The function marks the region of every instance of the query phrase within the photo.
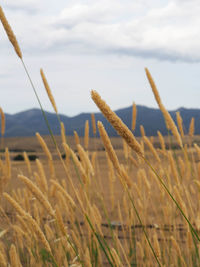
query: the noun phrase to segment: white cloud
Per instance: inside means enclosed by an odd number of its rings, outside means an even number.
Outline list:
[[[16,1],[10,0],[3,0],[2,2],[2,6],[10,10],[17,11],[26,12],[30,14],[30,13],[34,13],[39,11],[40,7],[40,2],[42,1],[36,0],[14,0]]]
[[[161,59],[193,61],[200,59],[200,20],[199,16],[200,8],[200,2],[195,1],[185,2],[180,5],[177,1],[170,1],[164,6],[150,8],[146,9],[146,4],[141,5],[136,1],[134,5],[130,0],[125,4],[120,1],[94,1],[89,4],[73,4],[64,9],[61,13],[50,20],[50,26],[55,26],[48,29],[52,33],[48,35],[50,44],[63,47],[73,43],[75,48],[83,50],[84,52],[95,51],[100,52],[130,54],[147,57],[145,56]]]
[[[39,91],[43,89],[39,73],[40,66],[47,72],[47,76],[62,112],[68,114],[74,114],[80,111],[88,111],[94,108],[93,103],[89,102],[89,89],[94,88],[100,91],[114,109],[131,104],[133,100],[141,104],[153,105],[154,101],[149,86],[145,81],[144,66],[149,66],[153,73],[164,98],[170,103],[169,108],[176,107],[178,95],[171,100],[168,89],[169,87],[172,93],[179,87],[184,91],[185,99],[183,105],[198,106],[199,92],[198,82],[199,64],[186,64],[192,62],[200,62],[200,2],[195,0],[188,1],[172,0],[137,0],[133,1],[129,0],[62,0],[58,1],[50,0],[14,0],[4,0],[2,5],[18,40],[21,48],[34,80]],[[0,76],[1,88],[6,88],[1,93],[2,102],[8,107],[10,92],[16,92],[16,87],[27,99],[22,98],[20,94],[16,95],[10,108],[11,112],[36,105],[33,94],[29,95],[28,90],[31,90],[12,48],[1,25],[0,26]],[[186,80],[187,72],[191,67],[195,73],[195,80],[192,73],[190,82]],[[189,100],[191,93],[188,89],[192,83],[196,89],[196,95]],[[44,92],[42,99],[48,109],[52,110]],[[173,85],[169,83],[169,78],[173,77]],[[184,76],[180,70],[183,63]],[[179,76],[179,83],[174,81]],[[175,74],[176,67],[179,73]],[[161,68],[165,68],[162,74]],[[77,105],[73,104],[77,101]]]
[[[178,0],[164,1],[161,6],[157,0],[151,1],[151,6],[149,1],[123,1],[117,0],[85,1],[71,1],[67,3],[62,2],[62,9],[53,13],[48,11],[54,8],[53,0],[45,11],[45,5],[46,1],[42,2],[38,0],[18,0],[14,2],[9,0],[7,4],[9,7],[16,6],[23,9],[31,8],[41,11],[31,16],[27,13],[13,12],[11,20],[18,32],[24,46],[27,51],[38,51],[47,52],[55,49],[72,53],[112,53],[161,59],[189,61],[200,61],[200,2],[195,0],[181,2]]]

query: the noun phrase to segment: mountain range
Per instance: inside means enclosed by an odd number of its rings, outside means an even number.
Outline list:
[[[6,137],[31,136],[35,135],[36,132],[38,132],[42,135],[48,135],[49,133],[44,118],[43,118],[41,110],[36,108],[17,113],[12,115],[10,114],[5,114],[6,122]],[[137,117],[136,128],[134,132],[135,136],[140,136],[140,125],[143,125],[147,136],[152,136],[157,135],[157,129],[165,136],[167,132],[165,124],[164,119],[160,110],[155,108],[151,108],[141,105],[137,105]],[[74,130],[76,130],[80,137],[84,135],[85,121],[89,119],[90,131],[90,136],[93,136],[92,132],[91,119],[91,113],[81,113],[81,114],[71,117],[64,115],[60,115],[60,120],[64,123],[66,131],[66,135],[73,135]],[[191,118],[194,117],[195,121],[195,134],[200,134],[200,109],[181,108],[169,112],[176,123],[176,112],[179,111],[182,117],[184,126],[185,133],[187,134]],[[117,110],[116,113],[129,128],[131,128],[132,114],[132,106]],[[60,129],[56,114],[55,113],[45,112],[50,125],[52,130],[55,135],[60,135]],[[103,116],[101,113],[95,113],[96,122],[98,120],[102,121],[110,137],[111,136],[117,136],[116,132]]]

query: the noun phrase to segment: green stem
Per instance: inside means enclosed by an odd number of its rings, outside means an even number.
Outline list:
[[[158,264],[158,266],[162,267],[160,266],[162,266],[158,259],[158,257],[157,257],[155,252],[148,237],[148,235],[143,224],[139,214],[135,206],[134,202],[128,189],[126,185],[126,190],[128,194],[128,196],[130,200],[135,212],[140,224],[142,227],[142,229],[144,233],[146,239],[149,245],[156,260]]]
[[[166,191],[177,207],[181,213],[182,215],[185,219],[190,227],[191,230],[194,234],[199,242],[200,242],[200,239],[198,235],[192,225],[183,211],[178,203],[174,198],[165,184],[161,178],[157,173],[150,163],[147,159],[143,157],[143,158],[147,164],[151,169],[154,173]]]
[[[99,236],[95,231],[95,230],[88,216],[87,215],[86,213],[85,215],[86,219],[89,224],[89,225],[97,239],[101,248],[103,251],[111,267],[112,266],[114,267],[116,265],[113,265],[113,263],[111,261],[109,256],[104,246],[103,245]],[[114,262],[116,262],[115,261],[111,253],[108,253],[110,254],[113,261]]]
[[[52,140],[56,147],[57,147],[57,144],[52,131],[47,118],[42,105],[36,90],[31,78],[28,71],[26,66],[22,58],[21,60],[22,64],[29,80],[30,82],[36,97],[42,112],[44,118],[48,129],[51,136]]]

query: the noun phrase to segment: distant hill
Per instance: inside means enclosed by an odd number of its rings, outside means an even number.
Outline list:
[[[12,115],[5,113],[6,119],[6,137],[31,136],[35,135],[35,132],[38,132],[42,135],[48,135],[49,133],[40,109],[32,109]],[[135,136],[140,136],[140,125],[143,125],[147,136],[157,135],[157,130],[161,131],[163,135],[167,134],[165,123],[162,114],[160,110],[155,108],[149,108],[144,106],[138,105],[137,108],[137,119],[136,128],[134,132]],[[85,120],[89,120],[90,128],[90,134],[92,137],[91,117],[91,113],[82,113],[78,115],[73,117],[69,117],[64,115],[60,115],[60,117],[65,126],[67,136],[68,135],[73,135],[73,131],[76,130],[80,136],[84,135]],[[195,119],[195,133],[200,135],[200,109],[192,109],[180,108],[170,112],[171,116],[176,122],[176,112],[179,111],[183,119],[184,126],[187,133],[190,121],[193,116]],[[129,128],[131,127],[132,115],[132,107],[127,107],[116,111],[117,114]],[[60,135],[60,129],[58,121],[55,113],[45,112],[50,125],[52,130],[55,135]],[[100,112],[95,114],[96,121],[98,120],[102,121],[110,137],[111,136],[117,136],[116,132],[103,116]]]

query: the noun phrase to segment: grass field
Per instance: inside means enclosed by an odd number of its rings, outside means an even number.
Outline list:
[[[44,139],[52,154],[55,171],[52,178],[52,169],[49,164],[47,156],[40,145],[36,137],[18,138],[4,138],[4,145],[10,148],[11,177],[3,189],[7,192],[19,203],[23,210],[31,214],[45,234],[57,263],[46,255],[42,261],[40,253],[43,245],[34,232],[27,238],[27,230],[18,217],[18,212],[2,197],[2,206],[0,226],[3,234],[1,238],[1,251],[5,261],[9,261],[9,251],[11,244],[15,244],[22,266],[33,266],[33,262],[38,266],[73,266],[73,260],[77,254],[69,247],[69,258],[65,252],[58,258],[58,249],[63,249],[64,236],[57,225],[33,192],[29,191],[18,177],[19,173],[30,178],[46,196],[52,207],[59,207],[66,233],[77,249],[80,259],[75,260],[77,265],[89,266],[89,261],[91,266],[109,266],[108,260],[100,250],[99,245],[84,216],[82,208],[69,181],[70,176],[85,208],[85,212],[91,216],[95,232],[106,240],[107,245],[117,253],[119,262],[112,266],[155,266],[156,262],[145,238],[141,224],[135,215],[129,199],[121,184],[117,174],[107,156],[100,138],[90,138],[87,152],[95,170],[95,176],[88,175],[90,181],[84,184],[87,197],[83,193],[83,189],[76,171],[73,161],[68,158],[65,162],[68,169],[68,175],[65,171],[50,137],[46,135]],[[195,243],[193,244],[192,237],[187,224],[174,204],[163,189],[152,172],[144,162],[122,142],[122,138],[111,138],[112,143],[119,160],[127,172],[131,180],[132,186],[130,191],[146,231],[160,261],[164,266],[193,266],[198,266],[198,257],[195,251]],[[177,158],[178,165],[174,162],[174,166],[170,161],[169,156],[165,155],[158,144],[158,138],[154,137],[154,143],[157,148],[158,154],[161,159],[162,164],[158,163],[149,149],[145,146],[145,157],[149,159],[156,170],[163,178],[170,189],[174,194],[197,231],[200,229],[199,204],[199,190],[200,180],[198,151],[193,148],[187,147],[187,160],[180,149],[173,150],[173,157]],[[42,174],[36,161],[31,161],[31,172],[25,161],[14,161],[15,155],[23,155],[23,151],[27,151],[28,155],[36,155],[44,168],[48,188],[46,193],[42,181]],[[72,198],[77,208],[72,208],[69,203],[64,201],[58,190],[54,192],[49,179],[57,180]],[[68,137],[68,143],[73,150],[77,151],[74,137]],[[26,244],[32,245],[37,251],[28,253]],[[57,142],[61,150],[61,137],[56,137]],[[92,218],[90,208],[92,206],[96,218]],[[199,137],[194,135],[193,140],[198,143]],[[2,166],[6,160],[2,151]],[[84,147],[84,138],[80,138],[80,142]],[[93,256],[92,245],[97,250]],[[165,143],[168,144],[169,137],[165,137]],[[84,252],[88,251],[87,260]],[[142,138],[137,139],[142,143]],[[189,141],[187,136],[185,143]],[[22,258],[22,252],[26,255]],[[96,153],[95,162],[93,157]],[[176,141],[172,139],[171,144]]]
[[[132,132],[109,107],[96,91],[91,91],[91,98],[121,137],[117,138],[109,138],[101,122],[96,122],[93,114],[93,133],[98,126],[100,138],[89,138],[88,120],[86,122],[84,139],[77,137],[66,137],[64,127],[60,119],[56,105],[43,71],[40,72],[46,91],[54,109],[61,127],[61,137],[54,137],[49,127],[50,136],[42,138],[38,132],[34,138],[4,138],[5,130],[5,116],[3,111],[0,107],[1,123],[0,193],[0,266],[4,267],[33,266],[37,267],[50,266],[56,267],[101,266],[200,266],[200,217],[199,213],[200,183],[200,138],[195,135],[195,123],[192,117],[188,134],[184,133],[181,115],[177,113],[177,127],[161,100],[155,84],[148,69],[145,70],[156,101],[163,115],[169,134],[165,139],[159,132],[157,137],[146,138],[144,129],[141,129],[142,137],[137,140],[134,136],[134,130],[136,119],[136,105],[133,105]],[[25,64],[19,44],[0,6],[0,19],[30,82],[48,127],[48,122],[43,107]],[[16,161],[16,156],[23,157],[25,161]],[[35,156],[36,160],[30,161],[29,156]]]

